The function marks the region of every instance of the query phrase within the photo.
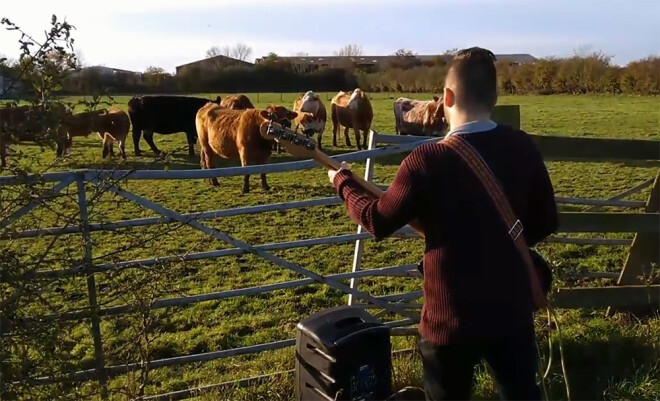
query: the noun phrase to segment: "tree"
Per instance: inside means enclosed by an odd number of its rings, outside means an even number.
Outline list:
[[[237,59],[242,61],[246,61],[252,54],[252,49],[251,47],[247,45],[242,43],[237,43],[233,49],[233,57]]]
[[[234,58],[242,61],[246,61],[252,54],[252,47],[242,43],[238,43],[233,47],[226,45],[221,48],[214,46],[210,48],[206,51],[206,58],[212,58],[218,56],[222,56]]]
[[[408,69],[421,65],[421,61],[417,58],[415,52],[403,48],[396,51],[394,60],[392,60],[387,64],[387,68],[391,68]]]
[[[215,57],[222,54],[221,50],[219,47],[215,46],[213,46],[206,51],[206,58],[210,58]]]
[[[363,54],[363,49],[361,45],[355,44],[349,44],[344,46],[338,50],[334,52],[334,56],[353,57],[362,56]]]
[[[151,66],[146,69],[144,73],[143,80],[146,86],[150,89],[155,91],[159,90],[163,90],[165,85],[171,78],[171,74],[167,73],[162,67]]]
[[[395,52],[395,56],[400,57],[414,57],[417,55],[411,50],[409,50],[401,48]]]
[[[262,64],[271,65],[273,65],[279,61],[279,57],[276,53],[272,52],[269,52],[268,55],[262,58]]]
[[[153,74],[151,75],[160,74],[167,74],[167,72],[161,67],[154,66],[150,66],[146,68],[144,73],[147,74]]]

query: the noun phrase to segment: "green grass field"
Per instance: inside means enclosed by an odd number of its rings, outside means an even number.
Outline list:
[[[294,338],[296,323],[313,312],[346,302],[346,296],[325,286],[315,285],[265,294],[199,303],[189,307],[159,309],[147,314],[102,319],[103,346],[107,366],[139,361],[141,348],[149,360],[219,350]],[[580,310],[560,312],[573,399],[657,399],[660,392],[660,318],[636,318],[620,313],[606,319],[603,311]],[[103,307],[276,283],[301,277],[249,254],[223,258],[163,264],[96,276],[100,303]],[[522,128],[529,133],[597,137],[660,139],[660,111],[658,98],[617,96],[504,96],[499,104],[521,104]],[[202,180],[122,182],[122,187],[183,213],[315,198],[334,194],[324,169],[315,169],[267,176],[272,190],[264,193],[256,176],[252,177],[250,194],[241,194],[242,177],[221,179],[219,189]],[[356,228],[341,205],[209,220],[204,222],[252,245],[354,233]],[[159,148],[170,153],[165,162],[155,161],[144,141],[140,146],[147,156],[134,157],[130,138],[127,145],[128,161],[102,160],[100,140],[94,136],[75,140],[71,156],[53,164],[54,151],[25,144],[13,147],[25,155],[13,161],[42,172],[49,164],[48,171],[93,168],[198,169],[200,161],[188,158],[184,134],[154,136]],[[230,247],[190,228],[171,225],[127,229],[92,234],[95,264],[221,249]],[[293,369],[292,348],[259,354],[151,370],[144,394],[153,394]],[[558,196],[609,197],[656,176],[658,165],[649,164],[548,162],[548,166]],[[581,270],[619,272],[627,254],[627,247],[541,245],[541,252],[556,264],[557,285],[565,285],[562,277]],[[88,321],[55,325],[50,332],[62,342],[55,354],[73,370],[94,368],[94,354]],[[316,272],[328,274],[350,271],[354,245],[350,243],[273,252]],[[86,306],[86,285],[83,278],[61,279],[43,288],[41,303],[21,305],[22,311],[40,314],[71,310]],[[423,241],[390,239],[378,243],[367,241],[362,263],[365,269],[417,262],[423,253]],[[199,395],[200,399],[253,400],[293,399],[293,375],[287,374],[249,388],[226,388]],[[91,208],[92,223],[155,216],[152,212],[105,193]],[[82,257],[84,246],[80,235],[60,236],[42,268],[63,268]],[[375,296],[421,289],[418,279],[377,278],[361,280],[361,288]],[[420,384],[420,363],[415,353],[395,357],[394,381],[397,387]],[[385,133],[393,133],[392,97],[375,93],[373,129]],[[6,242],[2,246],[19,252],[25,262],[34,261],[52,239],[39,238]],[[113,399],[129,399],[137,390],[139,374],[115,377],[110,383]],[[17,228],[58,225],[55,217],[47,210],[41,209],[16,223]],[[390,157],[376,162],[375,182],[391,182],[401,158]],[[495,388],[482,366],[477,375],[475,397],[482,399],[496,398]],[[290,107],[295,94],[249,95],[257,107],[279,102]],[[550,376],[551,399],[565,399],[560,369],[556,362]],[[323,145],[333,154],[353,151],[344,146],[331,147],[331,123],[327,124]],[[394,349],[414,348],[414,338],[395,338]],[[76,207],[69,198],[57,200],[56,210],[71,210]],[[95,382],[77,387],[80,396],[97,391]],[[547,335],[538,334],[543,353],[547,354]],[[293,160],[285,153],[273,156],[274,162]],[[148,327],[149,336],[137,341],[141,327]],[[129,97],[114,98],[124,110]],[[237,166],[238,160],[225,161],[223,166]],[[648,189],[633,198],[646,200]],[[630,236],[601,234],[605,237],[626,238]],[[353,168],[363,172],[363,164],[356,163]],[[539,330],[545,318],[538,317]],[[75,185],[67,191],[75,196]]]

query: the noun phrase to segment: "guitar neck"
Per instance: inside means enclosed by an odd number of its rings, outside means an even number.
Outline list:
[[[274,140],[278,142],[283,143],[288,152],[295,157],[307,158],[311,157],[318,163],[327,168],[335,171],[340,169],[341,163],[319,150],[315,140],[298,133],[273,121],[264,121],[260,126],[260,133],[264,139],[271,141]],[[357,181],[373,199],[379,199],[385,192],[374,184],[353,174],[353,179]],[[423,237],[424,235],[423,230],[416,220],[408,224]]]
[[[330,157],[326,154],[317,149],[315,153],[314,159],[320,164],[330,169],[335,170],[339,170],[341,163],[334,159]],[[383,195],[384,191],[374,184],[362,178],[357,175],[353,174],[353,178],[374,198],[379,198]]]
[[[341,163],[317,149],[314,153],[314,160],[325,167],[334,170],[339,170]],[[353,174],[353,177],[373,198],[378,199],[384,194],[384,191],[374,184],[362,178],[357,175]],[[416,219],[408,224],[424,238],[424,232]]]

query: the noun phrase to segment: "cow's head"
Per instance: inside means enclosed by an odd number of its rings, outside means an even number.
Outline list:
[[[365,96],[364,92],[359,88],[357,88],[351,93],[350,98],[347,107],[352,110],[356,110],[359,108],[359,104],[363,101],[363,99]]]
[[[320,106],[320,98],[318,94],[312,91],[309,91],[301,95],[301,99],[300,110],[302,112],[314,113],[314,114],[318,113]]]
[[[423,124],[425,129],[430,130],[435,134],[439,134],[440,135],[445,132],[447,127],[446,120],[444,114],[444,110],[443,103],[442,99],[437,96],[433,96],[433,101],[428,102],[426,108],[424,115]]]
[[[324,122],[315,118],[313,113],[300,111],[298,114],[298,122],[304,133],[311,132],[316,133],[320,132],[324,127]]]
[[[291,122],[297,117],[297,113],[289,110],[283,106],[273,105],[269,105],[265,110],[261,110],[259,114],[265,120],[277,122],[283,126],[289,128],[291,127]]]

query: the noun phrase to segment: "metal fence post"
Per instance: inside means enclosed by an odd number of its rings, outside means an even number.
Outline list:
[[[361,270],[361,262],[364,245],[363,240],[358,239],[355,243],[354,258],[352,268],[352,273]],[[373,169],[374,159],[371,158],[366,159],[365,173],[364,177],[366,181],[371,181],[373,177]],[[374,131],[370,130],[369,134],[368,151],[376,148],[376,136]],[[359,282],[359,278],[355,277],[350,280],[350,288],[357,289]],[[349,294],[348,305],[354,305],[354,298],[352,294]],[[362,226],[358,225],[357,234],[361,234],[364,230]]]
[[[89,306],[91,310],[91,330],[94,344],[95,360],[95,368],[101,389],[101,399],[108,399],[107,383],[108,379],[105,369],[105,364],[102,345],[102,340],[100,326],[100,318],[98,314],[98,308],[96,287],[94,275],[90,270],[93,265],[92,260],[93,245],[91,239],[90,226],[88,218],[88,214],[85,185],[84,176],[82,172],[77,178],[78,200],[79,204],[83,238],[85,246],[84,268],[87,272],[86,278],[87,282],[88,298]]]

